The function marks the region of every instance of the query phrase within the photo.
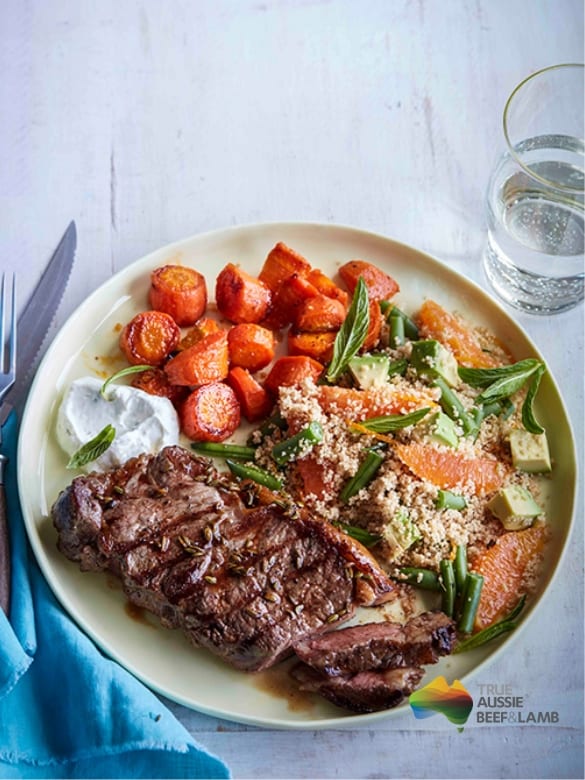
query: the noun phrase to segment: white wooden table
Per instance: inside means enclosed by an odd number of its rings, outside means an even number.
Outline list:
[[[527,73],[555,62],[583,61],[583,5],[581,0],[257,0],[100,0],[2,0],[0,6],[1,268],[18,270],[23,305],[70,219],[76,219],[79,235],[77,262],[49,337],[93,289],[121,268],[159,246],[196,233],[225,226],[266,221],[301,220],[348,224],[386,234],[430,253],[483,284],[479,260],[484,237],[483,194],[500,136],[500,115],[507,93]],[[408,714],[362,730],[312,732],[269,731],[218,720],[169,704],[196,739],[226,760],[237,778],[458,777],[583,777],[583,490],[561,575],[509,655],[504,654],[477,675],[472,684],[509,685],[539,710],[559,711],[558,724],[479,726],[458,733],[446,722],[416,721]],[[549,321],[520,314],[516,318],[540,348],[560,386],[576,431],[582,468],[583,394],[583,311],[582,307]]]

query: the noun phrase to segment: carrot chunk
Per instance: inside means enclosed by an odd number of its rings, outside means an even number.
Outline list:
[[[415,475],[432,483],[443,489],[470,489],[475,495],[482,496],[497,490],[503,483],[506,476],[506,469],[502,463],[486,457],[467,458],[455,451],[440,450],[428,444],[413,442],[406,444],[396,442],[393,448],[401,460]]]
[[[227,381],[234,391],[239,402],[242,413],[249,422],[255,422],[265,418],[270,414],[273,404],[273,400],[269,394],[244,367],[236,366],[229,370]]]
[[[378,300],[371,300],[369,304],[369,323],[368,330],[361,349],[361,352],[367,352],[375,348],[380,340],[382,325],[382,316],[380,306]]]
[[[151,275],[151,285],[149,293],[150,304],[153,309],[163,311],[171,315],[179,326],[193,325],[203,314],[207,305],[207,291],[205,277],[193,268],[177,265],[167,265],[153,271]]]
[[[347,308],[349,301],[349,296],[347,292],[343,290],[325,274],[319,269],[312,269],[308,275],[308,280],[319,292],[328,297],[338,300]]]
[[[329,298],[321,294],[306,299],[299,307],[293,321],[295,326],[298,330],[310,332],[329,331],[337,331],[341,327],[346,315],[346,310],[342,303],[338,300],[333,298]]]
[[[252,372],[257,371],[265,367],[274,359],[275,349],[274,333],[261,325],[250,323],[241,323],[231,328],[228,332],[229,361],[231,365],[245,368]]]
[[[215,291],[217,308],[222,316],[235,323],[257,323],[265,317],[271,303],[271,291],[264,282],[252,276],[232,263],[228,263],[217,277]]]
[[[273,394],[277,396],[279,387],[284,386],[292,386],[297,385],[307,378],[312,378],[315,382],[323,371],[324,366],[316,360],[306,356],[285,356],[276,360],[264,382],[264,387]]]
[[[453,314],[431,299],[426,299],[418,312],[417,323],[423,337],[436,339],[446,345],[452,352],[459,364],[466,367],[485,368],[495,367],[501,365],[503,361],[493,354],[484,350],[478,338],[471,328],[467,327]]]
[[[266,320],[262,323],[275,331],[287,326],[296,320],[298,311],[305,302],[320,295],[318,289],[306,279],[297,273],[294,273],[283,281],[273,294],[272,304]]]
[[[287,337],[287,350],[289,355],[306,355],[322,363],[330,362],[333,352],[333,346],[337,334],[331,331],[321,332],[305,332],[289,330]]]
[[[472,561],[471,569],[485,577],[476,618],[474,629],[479,630],[500,619],[514,607],[518,600],[524,577],[529,566],[533,565],[542,553],[547,537],[546,527],[542,525],[534,525],[524,530],[506,532],[497,539],[494,545],[487,549]]]
[[[145,364],[156,366],[160,366],[176,348],[180,339],[180,329],[172,317],[165,312],[152,310],[137,314],[121,331],[119,343],[121,349],[129,363],[134,365]]]
[[[217,321],[207,317],[201,317],[185,334],[179,343],[178,348],[180,350],[184,350],[200,341],[206,336],[220,330],[220,326]]]
[[[259,277],[274,293],[282,282],[293,274],[297,274],[306,278],[311,270],[311,264],[300,254],[282,242],[278,242],[268,254],[260,272]]]
[[[179,416],[181,429],[186,437],[194,441],[221,442],[231,436],[240,424],[240,407],[233,389],[223,382],[215,382],[199,387],[190,394],[180,408]]]
[[[228,337],[226,331],[222,330],[205,337],[193,346],[180,352],[163,367],[171,384],[186,386],[198,386],[222,380],[227,376],[229,367]]]
[[[188,391],[185,387],[171,384],[165,371],[161,368],[154,367],[151,369],[135,374],[131,382],[132,386],[150,394],[163,397],[167,397],[176,406],[180,404],[184,399]]]
[[[341,266],[339,270],[339,274],[352,295],[358,282],[359,276],[363,277],[365,283],[368,289],[369,298],[376,301],[387,300],[391,298],[399,291],[399,285],[394,279],[376,266],[368,262],[359,260],[353,260]]]

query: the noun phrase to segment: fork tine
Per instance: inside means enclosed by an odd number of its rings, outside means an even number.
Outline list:
[[[10,358],[9,371],[14,382],[16,372],[16,364],[17,350],[16,346],[17,342],[16,294],[16,276],[13,272],[12,277],[11,315],[10,351]]]
[[[10,313],[10,326],[7,325],[8,318],[7,301],[8,294],[7,287],[7,275],[3,272],[0,288],[0,374],[7,374],[13,380],[15,375],[16,365],[16,337],[17,333],[16,316],[16,278],[14,272],[11,276],[10,281],[11,290]],[[5,366],[7,358],[9,362],[8,368]],[[8,345],[8,355],[6,351]],[[10,328],[9,332],[6,327]]]
[[[5,279],[6,275],[3,271],[0,292],[0,373],[4,372],[5,331],[4,325],[5,313]]]

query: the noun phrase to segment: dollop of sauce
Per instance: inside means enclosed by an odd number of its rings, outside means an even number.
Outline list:
[[[102,471],[120,465],[129,459],[144,453],[154,453],[166,446],[179,443],[179,423],[176,411],[168,398],[151,395],[139,389],[124,385],[108,385],[105,399],[100,392],[103,381],[93,377],[83,377],[73,381],[67,390],[58,411],[56,426],[57,439],[63,450],[70,456],[100,432],[106,425],[111,424],[116,432],[114,440],[110,446],[101,456],[84,467],[84,471]]]

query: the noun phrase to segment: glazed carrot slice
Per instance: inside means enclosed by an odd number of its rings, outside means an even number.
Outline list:
[[[178,348],[180,350],[187,349],[203,339],[204,337],[220,330],[220,326],[217,321],[207,317],[201,317],[185,334],[179,343]]]
[[[205,279],[202,274],[190,267],[177,265],[167,265],[153,271],[151,275],[151,285],[149,293],[150,304],[153,309],[163,311],[171,315],[179,326],[187,326],[192,325],[204,314],[207,304],[207,291]]]
[[[317,295],[309,298],[300,305],[293,321],[298,330],[307,332],[336,331],[341,327],[346,315],[346,310],[343,304],[338,300],[334,298],[330,298],[322,294]]]
[[[240,406],[233,389],[227,384],[219,382],[202,385],[190,394],[180,408],[179,415],[181,430],[188,438],[194,441],[221,442],[231,436],[240,424]]]
[[[485,577],[474,627],[475,631],[482,629],[501,618],[511,610],[518,601],[523,580],[527,570],[542,554],[547,538],[546,525],[535,525],[523,530],[506,532],[496,540],[495,544],[477,557],[470,568]]]
[[[187,386],[197,386],[226,379],[229,368],[229,359],[227,333],[224,329],[205,337],[191,347],[180,352],[165,364],[164,368],[171,384]]]
[[[311,270],[311,264],[300,254],[282,242],[278,242],[269,253],[266,258],[259,275],[259,279],[262,281],[274,292],[278,289],[282,282],[293,274],[297,274],[306,278]]]
[[[276,360],[264,382],[264,387],[274,395],[278,395],[278,391],[281,386],[292,386],[297,385],[307,378],[312,378],[315,382],[323,371],[324,367],[321,363],[307,356],[285,356]]]
[[[471,328],[465,326],[458,318],[431,299],[426,299],[418,312],[417,322],[422,337],[435,339],[441,342],[451,350],[457,361],[461,366],[480,368],[488,368],[502,365],[502,360],[495,355],[484,350],[477,336]]]
[[[399,290],[399,285],[394,279],[379,268],[371,263],[360,260],[353,260],[341,266],[339,270],[339,274],[348,288],[350,293],[353,294],[359,278],[362,277],[368,289],[369,299],[378,301],[391,299]]]
[[[265,317],[270,306],[272,294],[264,282],[252,276],[239,267],[229,262],[219,274],[216,280],[215,292],[217,308],[222,316],[235,323],[257,323]]]
[[[452,489],[456,488],[468,490],[477,495],[482,496],[497,490],[502,484],[508,472],[501,462],[485,457],[468,458],[455,451],[438,449],[431,445],[419,442],[402,443],[396,442],[393,448],[401,460],[415,475],[432,483],[443,489]]]
[[[369,326],[360,352],[367,352],[375,348],[380,340],[382,325],[382,316],[379,302],[375,300],[371,300],[369,304]]]
[[[129,363],[134,365],[145,364],[153,366],[160,366],[177,346],[180,339],[180,329],[171,316],[165,312],[149,310],[136,315],[122,330],[119,341],[120,347]]]
[[[268,416],[271,411],[273,405],[273,401],[270,395],[245,368],[237,366],[229,370],[227,380],[228,384],[232,387],[240,404],[242,413],[249,422],[255,422],[263,419]]]
[[[265,367],[274,359],[275,351],[275,339],[272,331],[260,325],[253,323],[241,323],[231,328],[228,332],[229,361],[232,366],[239,366],[255,372]]]
[[[310,283],[314,285],[319,292],[328,297],[338,300],[347,308],[349,301],[349,296],[347,292],[343,290],[331,279],[323,272],[319,269],[312,269],[309,273],[307,278]]]
[[[333,352],[333,345],[336,337],[336,333],[331,331],[321,332],[305,332],[289,330],[287,338],[287,347],[289,355],[306,355],[322,363],[328,362],[331,360]]]

